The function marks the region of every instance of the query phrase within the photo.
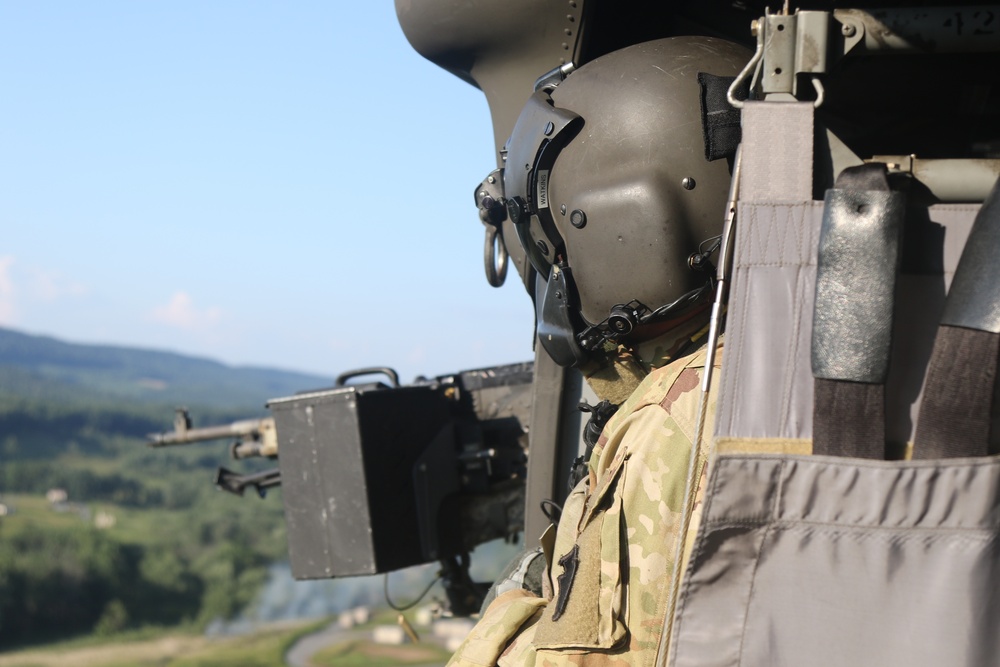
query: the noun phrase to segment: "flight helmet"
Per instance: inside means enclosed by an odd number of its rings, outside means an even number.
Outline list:
[[[714,272],[710,257],[720,238],[730,183],[730,160],[709,160],[704,128],[705,88],[700,76],[735,77],[751,55],[739,45],[715,38],[689,36],[668,38],[627,47],[591,61],[560,82],[537,90],[521,112],[504,152],[503,186],[506,212],[536,274],[535,295],[539,340],[555,361],[565,366],[582,365],[611,343],[629,345],[656,335],[664,323],[695,304],[706,304]]]

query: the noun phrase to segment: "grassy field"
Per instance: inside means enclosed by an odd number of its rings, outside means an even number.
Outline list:
[[[403,665],[412,665],[445,664],[451,655],[441,647],[430,643],[395,645],[383,645],[365,640],[354,640],[335,645],[322,650],[312,657],[312,662],[319,667],[393,667]]]
[[[368,639],[354,639],[337,643],[320,650],[309,661],[317,667],[392,667],[410,665],[444,665],[452,655],[443,648],[429,640],[417,644],[391,645],[378,644]],[[368,623],[356,626],[355,630],[370,631],[379,626],[396,624],[399,613],[392,610],[384,609],[375,613]],[[426,640],[424,633],[429,631],[422,628],[419,633]],[[413,621],[412,615],[407,614],[409,621]]]
[[[37,648],[0,653],[0,667],[161,667],[285,667],[284,655],[297,640],[328,625],[330,620],[274,624],[265,627],[250,635],[210,638],[193,631],[153,629],[128,632],[111,639],[91,636]],[[451,655],[442,648],[432,643],[410,644],[394,646],[377,644],[367,639],[352,639],[321,650],[309,661],[317,667],[392,667],[410,665],[444,665]],[[362,627],[374,627],[374,622]]]
[[[12,493],[3,495],[3,501],[15,510],[11,515],[3,518],[0,526],[11,531],[19,531],[29,526],[42,526],[53,529],[75,528],[92,524],[96,514],[103,511],[115,517],[116,523],[106,531],[120,541],[153,545],[175,542],[177,531],[182,530],[190,516],[185,511],[158,509],[154,511],[124,507],[108,502],[92,501],[78,505],[87,510],[88,518],[83,518],[75,511],[54,511],[51,504],[43,496],[35,494]]]
[[[328,619],[318,623],[314,621],[272,625],[248,636],[210,638],[197,634],[172,633],[142,638],[142,632],[96,643],[93,639],[76,640],[46,647],[0,654],[0,667],[121,667],[285,667],[283,657],[288,648],[300,637],[328,624]]]

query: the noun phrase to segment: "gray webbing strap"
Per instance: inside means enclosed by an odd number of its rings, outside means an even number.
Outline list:
[[[811,427],[811,390],[803,406],[796,405],[799,374],[811,386],[812,378],[807,364],[798,363],[798,350],[809,351],[796,340],[801,322],[808,326],[812,311],[797,304],[811,302],[820,202],[812,201],[814,110],[812,103],[747,101],[742,112],[741,179],[726,327],[726,359],[718,380],[720,389],[714,437],[808,437],[812,431],[801,434],[802,427]],[[774,398],[762,405],[761,396]]]
[[[745,162],[740,190],[740,201],[802,202],[811,200],[813,188],[813,156],[814,108],[812,102],[801,103],[781,102],[751,102],[747,101],[742,111],[742,153]]]
[[[1000,253],[1000,180],[984,203],[977,216],[951,285],[929,365],[925,393],[921,406],[914,445],[914,457],[924,459],[983,456],[989,453],[991,414],[996,383],[998,352],[1000,348],[1000,278],[997,274],[997,258]]]
[[[819,244],[811,361],[814,378],[813,448],[814,454],[885,459],[885,387],[891,350],[894,297],[905,208],[905,194],[890,190],[885,164],[869,164],[847,169],[838,177],[835,188],[827,191]]]

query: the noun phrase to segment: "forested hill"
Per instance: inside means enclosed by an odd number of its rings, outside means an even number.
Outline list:
[[[253,367],[232,367],[210,360],[166,352],[112,346],[72,344],[44,336],[37,336],[0,328],[0,401],[7,403],[16,399],[62,404],[124,403],[150,405],[195,405],[220,409],[261,410],[266,400],[306,390],[332,385],[334,379],[301,373]]]
[[[259,368],[234,368],[216,362],[169,353],[107,346],[74,344],[0,328],[0,612],[0,649],[94,632],[104,634],[151,625],[204,624],[230,616],[254,598],[270,564],[287,556],[280,488],[261,499],[250,493],[246,498],[218,492],[212,482],[217,466],[224,465],[242,473],[275,466],[274,460],[229,461],[226,441],[152,450],[144,445],[146,434],[172,429],[174,406],[189,406],[195,427],[266,415],[266,400],[333,384],[333,378]],[[66,501],[48,501],[46,492],[58,488]]]

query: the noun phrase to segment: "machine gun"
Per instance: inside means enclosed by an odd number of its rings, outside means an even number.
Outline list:
[[[281,484],[288,535],[291,569],[296,580],[374,574],[435,561],[442,563],[442,576],[453,612],[464,615],[476,611],[487,586],[473,582],[468,575],[468,554],[476,545],[498,538],[512,539],[523,530],[527,443],[533,363],[527,362],[417,379],[411,385],[400,385],[396,372],[388,368],[364,368],[341,374],[332,388],[304,392],[267,402],[273,417],[204,428],[193,428],[186,410],[177,410],[174,432],[150,436],[149,445],[156,447],[233,437],[232,457],[277,456],[280,469],[243,476],[220,467],[215,482],[223,489],[241,495],[249,485],[262,496],[268,488]],[[378,375],[375,381],[348,383],[359,378]]]
[[[178,408],[175,412],[174,431],[147,435],[147,444],[152,447],[161,447],[183,445],[215,440],[232,439],[230,450],[231,457],[236,460],[257,457],[276,459],[278,451],[278,441],[273,418],[247,419],[223,425],[193,428],[188,408]],[[280,471],[276,469],[245,475],[220,467],[215,475],[215,483],[220,489],[242,496],[246,487],[253,487],[262,499],[266,494],[266,489],[280,485]]]

